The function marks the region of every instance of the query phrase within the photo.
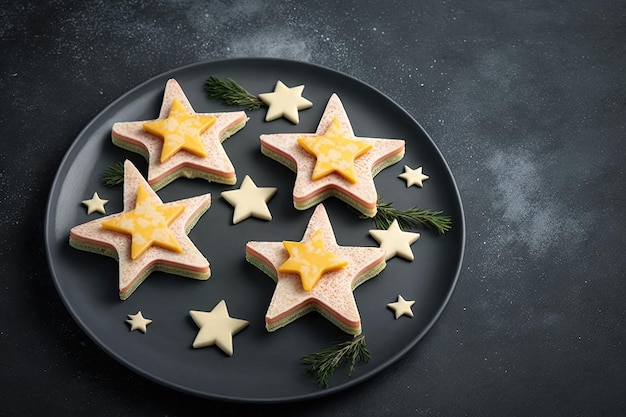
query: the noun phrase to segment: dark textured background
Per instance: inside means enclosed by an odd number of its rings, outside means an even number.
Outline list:
[[[94,1],[6,2],[0,9],[0,211],[0,279],[0,383],[3,387],[0,415],[178,416],[199,415],[311,415],[367,416],[390,415],[624,415],[626,384],[624,332],[624,179],[626,116],[626,3],[618,1],[529,1],[347,2],[257,1],[235,3],[210,1]],[[464,264],[455,293],[439,321],[425,338],[397,363],[364,384],[322,400],[266,407],[212,402],[174,392],[137,376],[98,349],[81,331],[65,309],[50,279],[43,242],[43,222],[47,195],[63,155],[82,128],[107,105],[134,86],[162,72],[193,62],[241,56],[281,57],[325,65],[365,81],[394,99],[420,122],[439,147],[456,177],[466,212],[467,242]]]

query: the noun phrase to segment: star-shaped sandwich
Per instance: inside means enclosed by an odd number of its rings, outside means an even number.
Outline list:
[[[376,247],[360,247],[338,246],[333,229],[324,206],[321,204],[316,207],[300,242],[262,242],[256,241],[248,242],[246,246],[246,259],[277,282],[276,287],[265,317],[267,331],[272,331],[285,326],[302,316],[312,311],[316,311],[347,333],[356,335],[361,333],[361,320],[353,292],[356,287],[380,273],[386,266],[384,249]]]
[[[258,95],[259,99],[268,105],[265,121],[271,121],[283,117],[294,124],[299,124],[299,115],[298,111],[310,108],[314,104],[302,96],[304,88],[304,84],[290,88],[288,87],[280,80],[276,83],[274,92],[268,93],[263,93]]]
[[[423,187],[423,181],[428,180],[430,176],[423,174],[423,167],[419,167],[415,169],[410,168],[410,167],[405,165],[403,173],[398,176],[405,180],[407,188],[413,185],[415,185],[419,187]]]
[[[258,187],[248,175],[246,175],[239,189],[235,190],[222,191],[221,196],[234,207],[233,224],[236,224],[252,216],[264,220],[268,221],[272,219],[267,203],[273,196],[278,189],[274,187]]]
[[[248,326],[249,321],[230,317],[225,301],[221,300],[210,312],[191,310],[189,313],[195,323],[200,328],[192,345],[195,348],[201,348],[215,345],[230,357],[234,353],[232,337]]]
[[[70,245],[78,249],[114,257],[119,261],[119,295],[122,300],[127,299],[152,271],[159,270],[182,276],[203,280],[209,279],[210,273],[209,263],[187,235],[211,203],[211,195],[207,194],[167,203],[163,203],[133,164],[129,161],[124,162],[124,211],[73,227],[70,232]]]
[[[405,141],[400,139],[391,139],[360,137],[355,136],[348,116],[338,96],[334,93],[330,98],[315,133],[300,133],[266,134],[260,136],[262,153],[286,166],[296,173],[293,195],[294,206],[300,210],[305,210],[332,196],[341,199],[368,217],[373,217],[376,213],[378,196],[373,178],[383,169],[403,159],[405,148]]]
[[[142,155],[148,160],[148,181],[154,190],[160,189],[179,177],[200,178],[210,181],[232,185],[236,183],[235,169],[222,145],[223,141],[244,127],[248,119],[244,111],[209,113],[196,113],[190,103],[181,87],[175,79],[169,79],[166,85],[159,117],[153,120],[118,122],[113,125],[111,133],[113,144]]]
[[[381,248],[385,250],[387,260],[397,255],[398,256],[410,261],[414,261],[414,256],[410,246],[419,239],[420,233],[406,232],[400,229],[398,222],[395,218],[387,230],[369,230],[369,234],[379,243]]]

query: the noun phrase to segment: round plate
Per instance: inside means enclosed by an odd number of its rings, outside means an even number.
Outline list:
[[[421,339],[438,318],[453,291],[462,262],[465,234],[464,217],[458,190],[446,162],[431,139],[407,112],[374,88],[341,73],[312,64],[276,59],[245,58],[193,64],[158,76],[134,88],[107,107],[80,133],[61,163],[49,197],[46,220],[46,242],[52,277],[63,301],[81,328],[107,353],[137,373],[172,388],[202,397],[247,402],[278,402],[308,399],[330,394],[368,379],[401,357]],[[400,209],[416,207],[441,211],[452,217],[453,229],[444,235],[422,229],[420,239],[411,246],[416,259],[412,263],[397,257],[389,260],[386,269],[354,291],[372,359],[349,376],[346,367],[337,368],[327,389],[319,386],[299,359],[303,354],[312,353],[351,337],[314,312],[272,333],[265,331],[264,316],[275,286],[274,281],[245,260],[245,245],[249,240],[274,241],[300,241],[313,210],[294,210],[291,193],[296,174],[260,153],[260,133],[314,132],[331,93],[339,94],[357,136],[406,139],[405,159],[379,173],[374,180],[380,197]],[[232,78],[254,94],[271,92],[279,79],[288,86],[305,85],[303,96],[314,103],[312,108],[300,112],[300,123],[296,126],[283,119],[265,123],[265,109],[250,111],[247,126],[223,143],[237,171],[238,183],[232,187],[200,180],[178,179],[158,192],[164,202],[211,192],[213,203],[189,234],[192,240],[211,263],[212,277],[204,282],[159,272],[150,275],[127,301],[118,298],[118,265],[114,259],[74,249],[68,245],[69,229],[102,215],[88,214],[81,202],[97,191],[101,198],[108,199],[107,214],[123,211],[122,186],[110,187],[100,181],[105,168],[130,158],[145,176],[147,165],[142,157],[113,145],[109,135],[114,122],[153,119],[158,116],[166,80],[176,78],[197,113],[241,110],[208,98],[203,88],[207,77]],[[215,346],[194,350],[191,345],[198,331],[189,314],[190,310],[211,311],[220,300],[226,300],[230,316],[250,321],[248,327],[233,337],[234,355],[230,358]],[[232,225],[233,208],[219,196],[221,191],[237,188],[246,174],[259,186],[279,189],[268,205],[274,219],[268,222],[253,218]],[[333,197],[324,202],[340,246],[378,246],[367,231],[375,228],[373,221],[359,219],[354,211]],[[408,187],[399,177],[405,164],[413,168],[421,166],[429,177],[422,188]],[[403,316],[396,320],[386,305],[395,301],[400,293],[406,300],[415,300],[413,318]],[[130,331],[125,319],[139,310],[152,321],[145,333]]]

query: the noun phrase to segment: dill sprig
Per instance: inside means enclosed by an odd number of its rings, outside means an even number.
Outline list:
[[[328,387],[328,381],[338,365],[347,362],[349,368],[348,373],[351,377],[357,363],[361,362],[365,363],[369,361],[371,355],[367,348],[365,341],[365,336],[362,334],[348,341],[343,342],[324,349],[318,352],[305,355],[300,358],[307,366],[307,371],[316,378],[318,384],[324,387]]]
[[[103,171],[102,180],[106,185],[113,186],[120,184],[124,182],[124,162],[119,162],[114,165],[108,167]]]
[[[211,99],[222,99],[227,105],[236,105],[244,107],[247,110],[255,110],[265,105],[257,96],[253,95],[231,78],[221,79],[211,76],[210,75],[205,84],[205,89]]]
[[[443,234],[451,229],[452,223],[450,216],[443,215],[443,211],[433,211],[414,207],[404,210],[399,210],[393,207],[393,203],[381,201],[380,199],[377,203],[377,212],[373,219],[378,229],[388,229],[393,220],[397,220],[399,226],[402,230],[413,229],[423,227],[436,231],[440,234]],[[368,217],[361,216],[363,219]]]

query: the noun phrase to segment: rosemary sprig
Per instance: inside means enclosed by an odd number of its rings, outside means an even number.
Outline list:
[[[379,200],[377,203],[377,212],[373,219],[378,229],[388,229],[394,219],[398,221],[398,225],[402,230],[411,229],[422,227],[437,231],[439,234],[443,234],[451,229],[452,223],[450,216],[444,216],[442,211],[433,211],[425,209],[419,209],[414,207],[404,210],[399,210],[393,207],[392,203]],[[368,217],[361,216],[363,219]]]
[[[248,110],[254,110],[266,105],[257,96],[253,95],[231,78],[221,79],[211,76],[210,75],[205,84],[205,89],[211,99],[222,99],[227,105],[236,105],[241,106]]]
[[[307,366],[307,371],[316,378],[318,384],[324,387],[328,387],[328,381],[338,365],[347,361],[349,367],[348,374],[351,376],[354,371],[357,362],[367,363],[371,357],[371,355],[366,346],[364,333],[348,341],[343,342],[314,353],[304,355],[300,358]]]
[[[119,162],[114,165],[108,167],[103,171],[102,180],[106,185],[113,186],[120,184],[124,182],[124,162]]]

